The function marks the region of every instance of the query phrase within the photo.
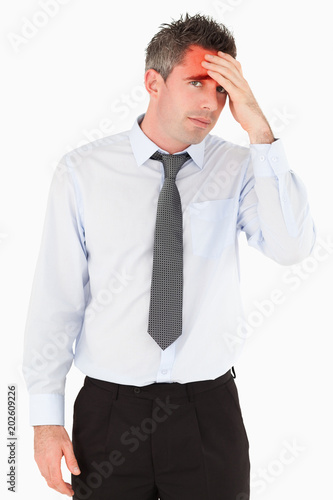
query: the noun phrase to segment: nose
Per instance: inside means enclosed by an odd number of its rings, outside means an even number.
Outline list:
[[[216,83],[214,82],[213,86],[209,85],[205,90],[205,91],[202,96],[202,100],[201,105],[202,109],[205,109],[211,111],[215,111],[218,109],[219,105],[218,97],[216,89]]]

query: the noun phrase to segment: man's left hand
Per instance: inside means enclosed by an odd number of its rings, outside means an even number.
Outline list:
[[[249,135],[251,143],[272,143],[274,139],[271,129],[252,92],[248,84],[243,75],[241,64],[230,55],[219,51],[217,55],[206,54],[202,66],[206,69],[209,76],[225,89],[229,96],[229,106],[233,116],[235,119]]]

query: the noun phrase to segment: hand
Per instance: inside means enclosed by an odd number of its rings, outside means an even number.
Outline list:
[[[217,55],[206,54],[205,59],[201,64],[206,69],[209,76],[225,89],[229,96],[229,107],[235,119],[249,135],[251,143],[270,143],[275,140],[269,125],[256,100],[246,80],[244,79],[241,64],[230,55],[219,51]]]
[[[71,484],[64,482],[62,476],[60,467],[62,456],[64,456],[68,468],[71,473],[75,475],[81,474],[73,450],[72,444],[67,432],[63,426],[51,425],[34,426],[34,457],[42,476],[46,479],[48,486],[61,493],[73,496],[74,494]]]

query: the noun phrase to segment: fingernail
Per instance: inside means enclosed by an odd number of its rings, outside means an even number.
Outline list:
[[[75,467],[73,472],[75,473],[79,473],[80,472],[78,467]]]

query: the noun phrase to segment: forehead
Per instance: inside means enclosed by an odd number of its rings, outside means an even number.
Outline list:
[[[207,70],[200,64],[204,59],[205,54],[210,54],[217,55],[218,50],[206,49],[197,45],[191,45],[188,49],[182,62],[179,67],[186,71],[197,73],[202,73],[207,74]]]

